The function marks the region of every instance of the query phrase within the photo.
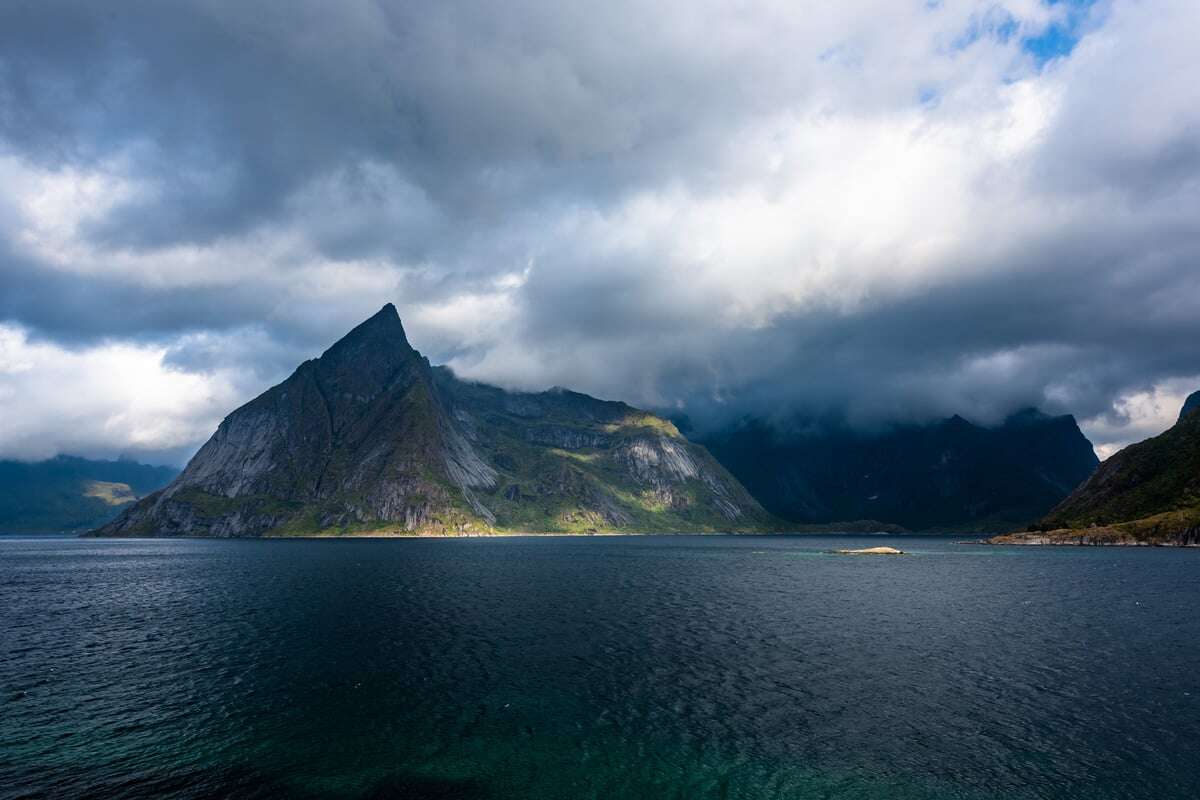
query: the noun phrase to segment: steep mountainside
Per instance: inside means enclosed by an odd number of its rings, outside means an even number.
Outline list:
[[[1106,460],[1093,475],[1028,532],[997,538],[996,542],[1011,543],[1149,544],[1200,545],[1200,406],[1198,393],[1191,396],[1177,424],[1159,436],[1127,447]]]
[[[1181,410],[1179,420],[1181,420],[1193,411],[1200,408],[1200,390],[1191,394],[1186,400]]]
[[[873,434],[862,434],[843,428],[822,428],[788,436],[753,418],[700,440],[770,512],[790,521],[809,525],[873,519],[915,530],[997,530],[1035,520],[1063,498],[1095,469],[1098,462],[1091,446],[1071,417],[1049,417],[1031,409],[1015,414],[997,428],[984,428],[956,416],[928,426],[904,426]]]
[[[774,521],[703,448],[687,442],[670,423],[621,403],[607,402],[563,390],[524,395],[458,380],[445,368],[434,368],[409,345],[395,309],[390,303],[315,360],[305,362],[287,380],[230,414],[173,483],[134,506],[96,535],[262,536],[331,533],[413,533],[763,530]]]
[[[85,530],[113,519],[126,505],[167,484],[179,471],[170,467],[150,466],[126,460],[100,461],[67,456],[60,456],[46,461],[36,462],[0,461],[0,532],[55,532]]]

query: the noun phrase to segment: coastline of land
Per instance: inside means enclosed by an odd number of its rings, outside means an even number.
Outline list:
[[[1200,547],[1200,516],[1194,510],[1165,513],[1131,521],[1107,525],[1094,525],[1084,528],[1053,528],[1046,530],[1034,530],[1004,534],[987,539],[982,543],[1000,545],[1066,546],[1183,547]]]
[[[844,536],[856,538],[867,537],[894,537],[935,536],[944,538],[950,534],[903,531],[869,531],[818,526],[806,526],[799,529],[758,530],[596,531],[491,531],[471,530],[463,532],[386,530],[356,531],[342,531],[334,530],[298,533],[270,533],[254,536],[156,535],[97,535],[93,532],[76,533],[68,532],[58,535],[91,538],[143,540],[150,539],[242,540],[251,539],[290,540],[313,539],[329,540],[340,539],[455,539],[478,538],[573,538],[606,537],[683,536],[720,536],[741,537],[745,536],[800,537]]]

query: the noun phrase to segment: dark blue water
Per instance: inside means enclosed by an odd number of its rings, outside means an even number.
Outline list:
[[[935,539],[858,540],[787,537],[608,537],[447,540],[255,541],[123,541],[0,538],[0,797],[868,798],[1196,798],[1200,783],[1200,552],[1179,550],[982,548]],[[916,552],[910,557],[844,557],[825,551],[852,544],[888,544]]]

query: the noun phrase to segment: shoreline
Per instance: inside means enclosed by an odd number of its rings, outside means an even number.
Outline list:
[[[1041,541],[1015,540],[998,541],[988,540],[958,542],[958,544],[998,547],[1010,546],[1019,547],[1052,547],[1075,548],[1159,548],[1182,549],[1200,549],[1200,544],[1187,543],[1140,541],[1097,541],[1093,540],[1059,541],[1042,540]]]
[[[207,536],[203,535],[165,536],[94,536],[87,533],[75,534],[10,534],[15,536],[30,535],[64,536],[85,539],[112,540],[152,540],[167,539],[220,540],[333,540],[356,539],[478,539],[501,538],[570,538],[676,536],[717,536],[734,537],[757,536],[807,538],[824,537],[871,538],[887,537],[908,538],[921,537],[948,538],[955,534],[931,533],[885,533],[881,534],[840,531],[811,532],[807,531],[661,531],[580,533],[550,532],[506,531],[491,533],[387,533],[376,532],[354,533],[274,534],[258,536]]]

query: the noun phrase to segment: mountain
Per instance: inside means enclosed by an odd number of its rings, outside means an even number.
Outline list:
[[[1106,460],[1092,476],[1028,531],[995,538],[996,543],[1135,544],[1200,545],[1200,392],[1189,398],[1177,423],[1161,435],[1122,449]]]
[[[94,535],[169,536],[249,536],[339,534],[643,531],[748,531],[769,529],[776,521],[703,448],[687,441],[670,422],[622,403],[603,401],[559,388],[540,393],[518,393],[460,380],[447,368],[435,368],[409,344],[396,309],[390,303],[315,359],[303,363],[289,378],[230,414],[177,478],[164,489],[138,502]]]
[[[997,427],[982,427],[957,416],[927,425],[901,425],[876,433],[859,433],[843,425],[793,425],[794,433],[785,433],[759,419],[747,418],[731,427],[698,439],[772,513],[795,523],[840,528],[845,521],[876,520],[914,530],[1003,530],[1041,517],[1090,474],[1098,463],[1092,447],[1071,416],[1050,417],[1030,408],[1014,415]]]
[[[1200,390],[1191,394],[1186,400],[1183,406],[1182,406],[1179,418],[1180,421],[1186,416],[1196,409],[1200,408]]]
[[[146,465],[126,460],[111,461],[91,460],[69,456],[60,456],[53,459],[37,462],[0,461],[0,533],[35,533],[85,530],[112,520],[126,505],[166,485],[179,471],[169,467]]]

